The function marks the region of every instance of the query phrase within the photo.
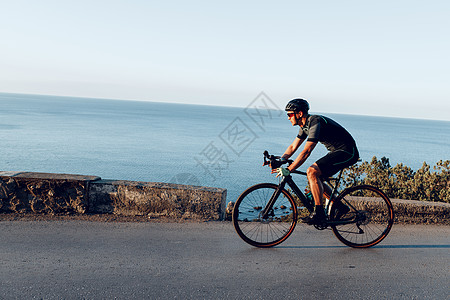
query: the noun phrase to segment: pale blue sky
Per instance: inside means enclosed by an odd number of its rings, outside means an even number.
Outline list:
[[[389,0],[367,1],[185,1],[37,0],[0,0],[0,92],[43,94],[235,106],[247,106],[262,90],[282,108],[290,98],[303,97],[309,100],[313,111],[450,120],[450,0],[404,1]]]

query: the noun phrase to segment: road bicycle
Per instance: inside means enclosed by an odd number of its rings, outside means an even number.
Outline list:
[[[250,187],[243,192],[236,201],[232,214],[232,221],[236,231],[243,240],[251,245],[258,247],[273,247],[285,241],[293,232],[300,214],[306,216],[314,211],[314,201],[310,193],[304,194],[294,182],[291,175],[282,176],[278,185],[271,183],[261,183]],[[343,170],[341,170],[337,178],[323,178],[324,184],[328,184],[332,191],[331,195],[324,194],[325,203],[324,208],[327,217],[325,223],[313,225],[316,229],[323,230],[330,227],[337,238],[347,246],[358,248],[366,248],[376,245],[386,237],[392,228],[394,220],[394,213],[392,203],[385,193],[373,186],[367,185],[359,185],[350,187],[338,192]],[[294,161],[290,160],[282,161],[279,157],[271,155],[265,150],[264,155],[264,165],[268,165],[273,169],[287,163],[289,165]],[[300,174],[306,176],[305,172],[293,170],[290,174]],[[286,190],[286,185],[290,188]]]

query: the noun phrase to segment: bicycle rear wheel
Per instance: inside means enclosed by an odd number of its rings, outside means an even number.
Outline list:
[[[387,236],[391,229],[394,221],[394,213],[391,201],[382,191],[375,187],[366,185],[362,185],[345,189],[337,198],[331,208],[330,218],[332,222],[336,222],[338,224],[331,224],[332,229],[336,237],[342,242],[350,247],[361,248],[371,247],[379,243]],[[340,201],[350,209],[347,213],[346,208],[340,205],[334,205]]]
[[[237,233],[243,240],[251,245],[258,247],[272,247],[279,244],[288,238],[293,231],[297,222],[297,206],[293,198],[290,193],[283,189],[269,213],[268,217],[264,219],[262,216],[262,212],[273,195],[279,186],[269,183],[261,183],[253,186],[244,191],[239,197],[235,204],[232,216],[233,224]]]

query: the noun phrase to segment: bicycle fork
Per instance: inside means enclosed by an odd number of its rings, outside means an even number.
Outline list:
[[[270,199],[262,211],[260,215],[263,220],[267,220],[269,217],[273,215],[273,207],[276,201],[280,195],[286,184],[286,182],[285,178],[283,178],[275,192],[272,195]]]

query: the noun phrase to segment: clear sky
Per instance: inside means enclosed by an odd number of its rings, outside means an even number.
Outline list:
[[[0,0],[0,92],[41,94],[235,106],[247,106],[262,90],[282,108],[289,99],[300,97],[309,99],[313,111],[372,115],[450,120],[450,0],[415,1],[411,0],[347,1],[343,0],[293,1],[222,1],[66,0]]]

